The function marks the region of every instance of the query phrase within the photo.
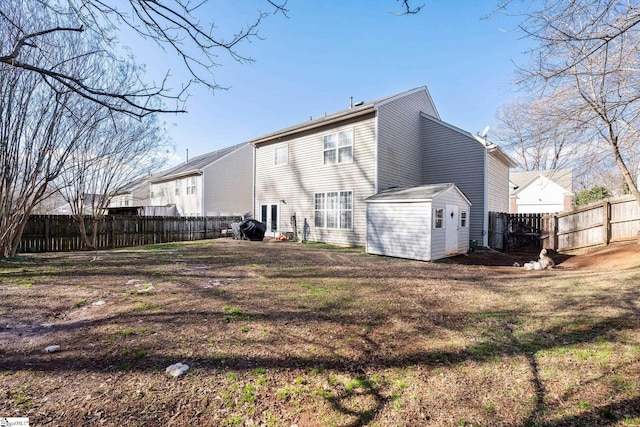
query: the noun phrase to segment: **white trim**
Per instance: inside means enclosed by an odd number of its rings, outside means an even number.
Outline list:
[[[377,112],[376,112],[374,120],[374,193],[372,194],[377,194],[379,191],[379,116]]]

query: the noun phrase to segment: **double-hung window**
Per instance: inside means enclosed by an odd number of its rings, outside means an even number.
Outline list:
[[[180,182],[179,180],[175,180],[174,185],[174,192],[176,196],[179,196],[180,194]]]
[[[314,202],[315,214],[314,223],[316,227],[320,228],[343,229],[351,229],[353,224],[353,197],[351,191],[342,191],[338,192],[316,193]]]
[[[353,161],[353,129],[348,129],[350,130],[341,131],[323,136],[324,158],[324,164],[348,163]]]
[[[194,195],[196,192],[196,187],[195,178],[193,177],[188,177],[187,179],[186,194],[189,195]]]
[[[274,165],[277,166],[284,165],[288,164],[288,145],[286,144],[282,145],[275,148]]]
[[[460,214],[460,227],[462,228],[466,228],[467,226],[467,211],[461,211]]]

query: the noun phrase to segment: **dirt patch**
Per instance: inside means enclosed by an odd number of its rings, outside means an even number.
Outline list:
[[[566,253],[549,252],[558,268],[580,270],[605,270],[609,269],[618,270],[640,268],[640,245],[633,243],[619,243],[603,247],[599,247]],[[537,260],[539,256],[539,251],[533,250],[519,250],[508,252],[503,252],[486,249],[479,249],[466,255],[457,256],[440,262],[452,262],[457,264],[485,266],[512,266],[517,265],[521,266],[530,261]]]
[[[530,259],[530,253],[516,255],[482,251],[435,264],[367,255],[362,250],[286,242],[248,242],[220,239],[212,241],[161,245],[95,253],[31,254],[0,263],[0,417],[29,417],[32,425],[312,426],[492,425],[631,425],[640,423],[640,269],[636,248],[605,248],[612,261],[593,271],[595,253],[577,255],[560,263],[561,268],[524,274],[510,265]],[[180,362],[190,368],[176,379],[165,372],[166,368]],[[623,269],[614,269],[625,257],[636,258]],[[57,352],[44,351],[50,345],[61,346]]]
[[[605,247],[600,247],[581,251],[576,253],[560,265],[566,268],[590,270],[611,270],[609,271],[634,269],[640,267],[640,244],[631,243],[629,244],[615,244]]]

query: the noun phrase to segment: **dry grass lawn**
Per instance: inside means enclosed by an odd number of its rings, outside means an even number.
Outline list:
[[[0,262],[0,417],[28,417],[33,426],[414,426],[558,426],[571,425],[640,426],[640,251],[637,244],[616,250],[618,261],[609,263],[591,253],[564,260],[556,270],[527,272],[507,265],[528,260],[484,252],[434,264],[366,255],[362,250],[275,241],[255,242],[220,239],[211,241],[161,245],[92,253],[31,254]],[[188,364],[189,370],[177,379],[166,374],[165,367],[177,362]],[[490,259],[495,266],[469,265]],[[49,345],[61,346],[55,353],[44,351]]]

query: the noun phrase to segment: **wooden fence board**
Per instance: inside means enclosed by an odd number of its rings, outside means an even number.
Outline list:
[[[98,249],[103,249],[181,241],[186,241],[216,238],[221,236],[221,231],[229,229],[232,223],[241,221],[243,217],[237,216],[211,217],[149,217],[127,216],[107,216],[98,222],[98,229],[96,245]],[[85,245],[81,239],[78,224],[72,217],[61,215],[32,215],[24,230],[20,247],[21,252],[71,251],[84,249]],[[84,222],[89,234],[92,226],[90,218],[86,217]]]
[[[491,247],[502,250],[513,249],[525,241],[523,236],[539,234],[542,247],[563,251],[638,239],[640,231],[640,209],[635,199],[630,196],[621,198],[608,200],[576,209],[572,211],[558,214],[511,214],[491,212],[489,220],[489,239]],[[502,234],[503,238],[496,238],[497,234]]]

